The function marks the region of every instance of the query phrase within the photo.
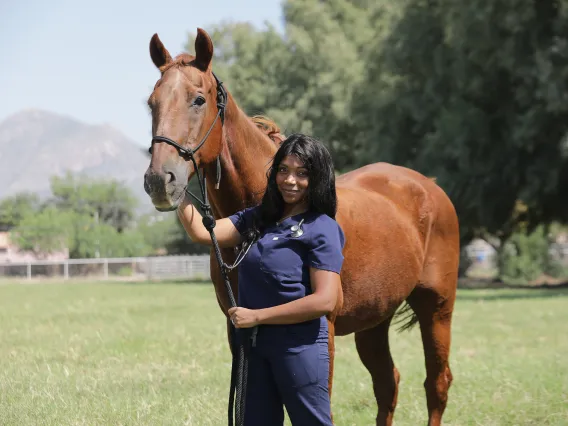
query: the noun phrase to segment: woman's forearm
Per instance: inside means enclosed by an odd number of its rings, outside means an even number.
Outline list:
[[[287,303],[282,305],[257,310],[258,320],[258,324],[293,324],[315,319],[328,314],[333,311],[335,303],[332,297],[325,294],[318,294],[314,293],[307,296]]]
[[[177,210],[177,213],[184,228],[192,241],[198,243],[208,245],[212,244],[209,234],[202,222],[202,216],[196,208],[190,203],[184,200]]]
[[[177,213],[183,226],[191,240],[194,242],[210,246],[212,245],[211,236],[203,224],[202,216],[196,208],[191,203],[186,196],[184,200],[177,209]],[[214,230],[218,243],[221,248],[234,247],[241,242],[241,236],[229,218],[217,219]]]

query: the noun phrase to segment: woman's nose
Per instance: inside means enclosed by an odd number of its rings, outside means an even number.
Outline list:
[[[293,174],[289,173],[285,180],[285,183],[294,185],[296,181],[293,175]]]

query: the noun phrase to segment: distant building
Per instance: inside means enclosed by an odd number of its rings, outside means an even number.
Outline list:
[[[0,263],[16,263],[41,260],[46,260],[61,261],[69,258],[69,253],[68,249],[59,252],[42,254],[38,255],[31,252],[22,251],[10,241],[9,232],[0,232]]]
[[[465,248],[467,255],[471,260],[475,264],[486,265],[490,265],[493,263],[496,252],[495,248],[488,243],[484,239],[476,238],[471,241]]]

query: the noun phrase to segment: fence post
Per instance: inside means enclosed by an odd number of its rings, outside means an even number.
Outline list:
[[[67,280],[69,279],[69,270],[68,266],[69,266],[67,259],[64,263],[64,279]]]
[[[31,280],[32,277],[31,272],[31,263],[29,260],[27,263],[27,276],[28,280]]]
[[[148,257],[146,258],[147,264],[147,280],[150,281],[152,280],[153,270],[152,271],[153,266],[152,257]]]
[[[103,263],[103,267],[104,279],[107,280],[108,278],[108,260],[109,259],[105,258]]]

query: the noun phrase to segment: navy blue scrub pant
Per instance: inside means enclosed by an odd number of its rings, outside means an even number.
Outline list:
[[[264,347],[258,346],[250,348],[246,402],[244,426],[275,426],[282,425],[284,421],[284,405],[293,426],[301,426],[332,425],[328,391],[329,357],[327,342],[317,342],[290,348]]]

